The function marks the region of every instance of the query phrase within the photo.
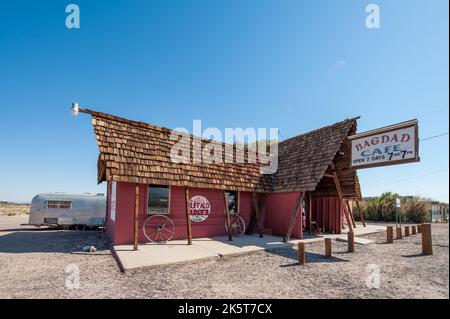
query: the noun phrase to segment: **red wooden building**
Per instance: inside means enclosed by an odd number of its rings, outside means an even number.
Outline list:
[[[275,174],[260,174],[260,164],[254,163],[174,163],[170,156],[170,150],[177,141],[170,137],[173,132],[169,129],[89,110],[79,110],[91,115],[100,154],[98,160],[98,182],[107,181],[107,215],[106,226],[107,232],[114,244],[134,244],[146,242],[152,239],[159,241],[171,231],[170,239],[185,239],[227,235],[232,236],[233,216],[238,215],[244,220],[246,233],[258,232],[301,239],[304,231],[319,228],[325,232],[341,233],[344,220],[351,229],[354,222],[349,201],[358,201],[361,197],[357,173],[350,166],[350,144],[347,137],[356,133],[357,118],[350,119],[282,141],[278,145],[278,168]],[[154,216],[168,216],[168,223],[155,220],[156,226],[147,221]],[[151,238],[159,233],[148,234],[159,227],[160,238]],[[173,223],[173,228],[163,230],[169,223]],[[201,140],[202,146],[209,141]],[[190,154],[191,161],[195,154]]]

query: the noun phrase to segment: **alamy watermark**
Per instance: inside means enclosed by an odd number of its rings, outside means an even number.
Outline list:
[[[366,10],[365,10],[368,15],[366,18],[365,23],[367,28],[370,29],[379,29],[380,27],[380,7],[376,4],[373,3],[366,6]]]
[[[68,13],[67,18],[66,16],[65,24],[68,29],[79,29],[80,27],[80,9],[78,5],[76,4],[70,4],[66,6],[65,12]]]
[[[225,132],[223,135],[220,129],[211,127],[202,130],[201,120],[194,120],[192,135],[187,128],[176,128],[171,132],[170,141],[176,141],[170,151],[170,155],[172,163],[195,164],[201,163],[210,164],[234,163],[239,164],[248,163],[261,164],[260,169],[260,174],[272,174],[276,172],[278,168],[278,134],[279,130],[276,128],[265,129],[267,128],[225,128]]]
[[[71,263],[73,264],[68,264],[65,269],[66,275],[67,273],[65,284],[66,288],[71,290],[80,288],[80,273],[79,266],[76,264]]]
[[[376,264],[368,264],[366,268],[367,277],[366,278],[366,287],[369,289],[379,289],[380,287],[380,266]]]

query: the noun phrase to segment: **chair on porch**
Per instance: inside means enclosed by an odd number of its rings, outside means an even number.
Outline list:
[[[322,228],[320,227],[319,226],[317,222],[315,221],[311,221],[310,233],[312,231],[313,234],[316,235],[321,235],[322,233]]]

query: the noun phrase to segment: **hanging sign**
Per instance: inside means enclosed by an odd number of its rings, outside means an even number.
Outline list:
[[[191,198],[189,202],[189,214],[191,221],[196,222],[202,222],[206,220],[209,216],[211,211],[211,207],[210,203],[206,197],[200,195],[196,195]]]
[[[350,136],[349,137],[352,149],[351,154],[351,166],[356,169],[361,168],[392,165],[419,161],[418,146],[418,120],[413,120]]]

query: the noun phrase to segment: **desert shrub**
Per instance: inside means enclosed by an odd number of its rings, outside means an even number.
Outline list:
[[[418,197],[414,197],[405,201],[405,202],[402,206],[402,216],[405,221],[412,222],[420,223],[429,222],[430,218],[430,214],[431,208],[429,202],[425,200]]]
[[[395,213],[396,209],[395,202],[398,195],[394,193],[388,192],[382,194],[379,198],[375,198],[364,201],[361,209],[363,210],[364,214],[366,220],[377,221],[388,221],[395,220]],[[357,219],[360,219],[359,215]]]
[[[361,203],[361,208],[364,213],[365,220],[372,221],[394,222],[396,217],[396,200],[399,195],[395,193],[387,192],[378,197],[366,200]],[[431,208],[428,200],[420,197],[401,197],[401,210],[400,212],[403,222],[410,222],[421,223],[429,221]],[[359,214],[355,214],[355,219],[360,220]]]

